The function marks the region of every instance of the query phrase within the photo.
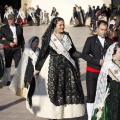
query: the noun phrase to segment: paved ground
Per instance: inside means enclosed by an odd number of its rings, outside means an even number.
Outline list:
[[[48,119],[40,118],[39,118],[31,114],[25,107],[25,99],[22,98],[14,95],[9,89],[8,87],[4,86],[4,87],[0,89],[0,120],[46,120]],[[90,32],[88,27],[78,27],[66,26],[66,31],[69,32],[77,49],[82,52],[83,46],[87,37],[90,36]],[[40,26],[24,26],[24,34],[25,40],[27,40],[34,35],[35,35],[41,38],[44,32],[47,27],[47,26],[42,25]],[[81,79],[84,91],[85,97],[86,95],[85,76],[85,70],[86,62],[84,60],[80,59],[81,67],[80,65],[81,71]],[[68,119],[66,120],[87,120],[87,115],[84,116],[80,118]],[[14,74],[14,63],[13,61],[11,77],[11,79]],[[3,46],[0,46],[0,52],[2,52],[3,54],[2,47]]]

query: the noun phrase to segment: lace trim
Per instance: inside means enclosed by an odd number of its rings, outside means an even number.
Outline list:
[[[68,36],[66,35],[65,34],[63,39],[61,39],[61,41],[62,43],[68,52],[72,47],[71,44],[72,46],[72,44]]]
[[[82,88],[80,80],[79,74],[77,74],[76,70],[73,66],[64,56],[60,55],[54,55],[50,57],[49,69],[48,74],[48,92],[50,100],[54,105],[58,106],[68,104],[83,104],[84,102],[84,97]]]

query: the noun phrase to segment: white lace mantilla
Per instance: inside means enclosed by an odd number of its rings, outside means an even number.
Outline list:
[[[109,66],[112,62],[112,56],[114,49],[114,48],[117,43],[115,43],[111,45],[108,49],[105,56],[104,63],[101,69],[101,71],[98,78],[97,86],[96,97],[95,98],[94,109],[101,107],[103,107],[106,94],[107,80],[107,75],[109,74],[108,70],[110,66]]]

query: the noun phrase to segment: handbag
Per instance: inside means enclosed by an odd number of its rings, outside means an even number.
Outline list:
[[[18,96],[20,96],[26,98],[27,98],[28,90],[29,88],[24,87],[22,88],[17,88],[17,90],[15,94]]]

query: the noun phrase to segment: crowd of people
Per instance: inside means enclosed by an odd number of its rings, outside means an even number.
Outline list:
[[[39,117],[41,117],[55,120],[59,119],[80,117],[85,114],[85,105],[84,94],[81,82],[79,63],[80,58],[84,59],[87,63],[86,70],[87,106],[88,120],[119,120],[120,116],[120,78],[120,18],[119,14],[120,10],[120,6],[113,12],[112,8],[109,5],[109,11],[105,5],[100,9],[95,10],[94,5],[92,10],[89,5],[89,10],[85,16],[82,8],[76,5],[73,9],[73,18],[70,20],[72,21],[74,17],[76,26],[87,25],[88,19],[89,17],[89,25],[95,30],[96,34],[87,38],[82,52],[77,51],[76,47],[74,45],[70,34],[64,30],[65,26],[64,18],[58,17],[59,14],[54,6],[51,14],[52,18],[51,21],[42,37],[42,43],[41,48],[38,47],[39,43],[39,38],[35,35],[26,42],[25,42],[23,34],[23,30],[22,25],[25,22],[24,16],[30,11],[33,10],[32,8],[27,10],[25,14],[20,10],[16,16],[10,8],[9,10],[10,14],[8,14],[5,25],[0,28],[0,43],[3,44],[3,48],[5,59],[5,64],[7,76],[7,84],[13,93],[26,99],[26,108],[33,114]],[[27,20],[29,22],[28,18],[33,20],[32,15],[35,15],[36,22],[39,27],[40,23],[40,16],[41,10],[37,4],[37,8],[34,14],[29,14]],[[2,81],[5,71],[4,64],[1,54],[0,56],[0,78]],[[11,65],[13,58],[15,62],[15,73],[11,81],[10,75]],[[117,34],[116,38],[117,38],[116,42],[108,33],[113,29],[116,31]],[[22,20],[22,24],[18,22],[19,15]],[[99,20],[95,17],[99,12]],[[106,18],[103,18],[102,14],[106,14]],[[112,14],[117,15],[112,19]]]
[[[119,35],[120,31],[119,23],[120,17],[120,6],[119,4],[117,8],[114,7],[110,4],[108,8],[104,3],[102,7],[99,6],[95,7],[96,6],[90,7],[92,6],[88,5],[88,9],[86,13],[84,11],[82,7],[77,5],[77,3],[74,8],[73,6],[73,15],[70,21],[70,25],[71,24],[75,25],[75,27],[80,26],[85,26],[83,25],[89,26],[92,33],[92,34],[96,34],[96,30],[98,21],[103,20],[108,22],[108,34],[111,38],[112,39],[115,41],[117,40],[117,30]],[[120,40],[120,37],[119,38]]]
[[[36,24],[38,26],[41,24],[48,24],[50,20],[49,18],[49,14],[46,10],[42,11],[42,9],[40,9],[38,5],[36,5],[36,9],[33,7],[27,7],[27,4],[23,4],[25,5],[19,9],[19,10],[15,8],[14,8],[11,6],[6,5],[4,8],[5,9],[0,10],[1,20],[2,23],[5,24],[7,23],[8,15],[10,14],[14,14],[15,16],[15,22],[22,25],[25,24],[29,24],[30,26]],[[54,14],[54,10],[56,9],[54,6],[51,14],[51,16],[55,16],[52,14]]]

